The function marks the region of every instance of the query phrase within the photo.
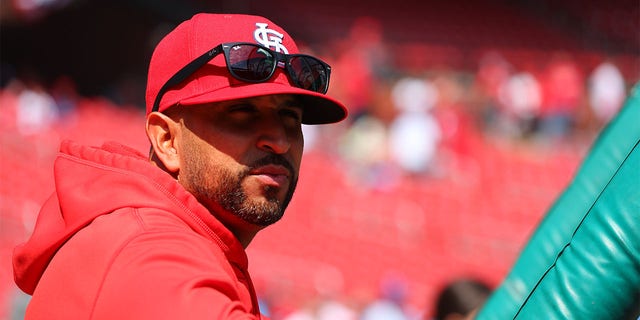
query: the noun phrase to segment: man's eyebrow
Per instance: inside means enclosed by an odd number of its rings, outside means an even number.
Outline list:
[[[280,107],[286,107],[293,108],[304,109],[302,105],[302,102],[300,98],[296,97],[292,97],[292,98],[286,100],[279,104]]]

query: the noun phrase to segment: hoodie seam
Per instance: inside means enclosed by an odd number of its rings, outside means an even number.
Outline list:
[[[112,255],[110,260],[109,258],[108,266],[103,274],[96,292],[97,293],[91,306],[91,311],[88,319],[93,319],[94,313],[104,285],[106,281],[107,276],[111,273],[115,260],[119,257],[122,252],[132,241],[138,237],[147,233],[145,229],[141,225],[142,232],[138,232],[131,236],[121,243],[118,249]],[[133,208],[134,215],[140,224],[140,220],[141,219],[137,208]]]

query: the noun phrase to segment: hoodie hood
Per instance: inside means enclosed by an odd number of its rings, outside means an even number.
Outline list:
[[[117,143],[108,143],[99,148],[82,146],[69,141],[61,143],[60,151],[54,163],[54,177],[56,190],[41,208],[33,233],[29,240],[14,250],[13,263],[15,282],[25,293],[32,294],[48,264],[60,247],[77,232],[89,224],[96,218],[122,208],[153,208],[172,212],[199,234],[216,242],[225,253],[228,259],[246,268],[247,258],[241,245],[229,230],[224,227],[221,223],[172,177],[160,169],[152,165],[142,153]]]

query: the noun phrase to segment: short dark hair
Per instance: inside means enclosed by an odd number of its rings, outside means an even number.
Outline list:
[[[450,314],[456,313],[464,316],[482,305],[490,295],[492,290],[488,285],[481,281],[474,279],[459,279],[449,283],[441,290],[436,303],[436,319],[441,320]]]

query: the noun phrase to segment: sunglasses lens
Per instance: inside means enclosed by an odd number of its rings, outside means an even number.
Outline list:
[[[314,58],[306,56],[293,56],[290,61],[290,67],[295,76],[294,80],[297,86],[304,89],[326,94],[328,87],[329,75],[329,71],[322,62]]]
[[[240,45],[236,45],[230,48],[228,57],[228,65],[232,73],[239,79],[249,82],[259,82],[267,80],[274,73],[276,60],[272,53],[260,47],[247,44],[242,44]]]

